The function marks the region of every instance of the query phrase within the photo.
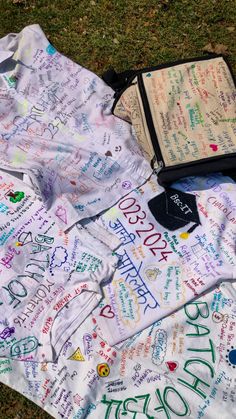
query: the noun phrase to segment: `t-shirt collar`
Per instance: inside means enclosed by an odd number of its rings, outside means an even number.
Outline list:
[[[15,51],[10,51],[0,50],[0,63],[1,63],[9,58],[13,56],[14,52]]]

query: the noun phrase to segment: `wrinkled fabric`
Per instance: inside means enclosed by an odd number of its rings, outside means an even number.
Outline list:
[[[100,221],[102,226],[114,234],[122,241],[122,245],[117,251],[119,263],[112,282],[105,284],[103,289],[105,297],[103,307],[97,308],[94,312],[105,339],[112,345],[116,344],[128,338],[181,307],[192,299],[198,297],[204,291],[221,281],[235,277],[236,256],[235,252],[236,232],[236,185],[231,178],[217,174],[213,174],[205,177],[192,177],[176,182],[168,192],[167,207],[163,206],[163,196],[166,192],[157,182],[154,175],[149,182],[132,192],[115,206],[101,217]],[[154,218],[148,206],[152,199],[156,200],[156,212]]]
[[[0,356],[21,361],[27,359],[33,361],[56,361],[64,344],[98,304],[102,297],[101,282],[111,279],[117,264],[117,256],[112,252],[119,244],[119,240],[95,223],[83,227],[77,223],[66,235],[57,225],[53,219],[52,211],[47,211],[44,205],[24,182],[6,173],[2,172],[0,179],[0,270],[1,277],[0,298],[0,321],[2,328],[0,335]],[[62,218],[66,215],[58,207],[58,213]]]
[[[183,301],[184,307],[164,318],[154,322],[147,328],[115,346],[110,346],[104,335],[118,337],[117,326],[107,326],[117,314],[110,305],[115,298],[108,299],[108,284],[103,286],[104,299],[99,302],[99,308],[92,313],[65,343],[60,353],[57,363],[35,362],[31,358],[33,351],[20,355],[21,360],[0,358],[0,380],[36,403],[56,418],[76,419],[89,417],[109,419],[116,419],[121,417],[138,418],[173,419],[178,417],[215,419],[216,415],[226,419],[230,419],[235,416],[235,394],[236,340],[235,336],[236,306],[235,282],[231,280],[216,285],[207,293],[196,296],[191,295],[192,301]],[[226,221],[227,217],[234,221],[229,206],[233,206],[232,196],[235,185],[229,178],[218,175],[212,175],[205,178],[192,178],[174,185],[177,189],[204,196],[197,200],[201,223],[191,234],[182,236],[182,246],[187,246],[188,240],[195,242],[194,236],[205,237],[206,261],[209,252],[214,252],[216,244],[221,256],[214,261],[215,265],[222,259],[230,267],[235,254],[233,243],[234,223],[230,227]],[[156,256],[149,257],[150,250],[144,253],[144,245],[128,229],[117,235],[124,244],[115,252],[121,254],[122,247],[131,255],[136,255],[135,264],[140,261],[149,272],[144,278],[146,285],[166,292],[167,278],[159,275]],[[122,295],[122,284],[129,289],[130,285],[119,275],[113,277],[113,284],[118,291],[115,297],[120,305],[119,320],[126,332],[139,327],[132,318],[131,311],[121,311],[123,301],[130,308],[130,296]],[[143,207],[145,202],[163,192],[157,184],[156,179],[152,179],[149,183],[135,192],[138,205]],[[14,336],[11,325],[1,320],[0,325],[0,345],[10,345]],[[118,207],[114,208],[102,217],[102,225],[114,224],[119,217],[120,222],[124,222]],[[173,281],[169,285],[175,306],[179,290],[171,285],[178,283]],[[165,234],[165,240],[174,236],[179,240],[183,230]],[[205,222],[213,224],[202,233],[201,227]],[[143,306],[140,299],[135,312],[140,313]],[[208,207],[204,206],[206,197],[211,197]],[[138,212],[125,215],[131,217],[142,215]],[[101,324],[100,318],[105,316],[107,322]],[[5,195],[9,187],[9,180],[2,189],[6,188]],[[196,246],[194,251],[203,250],[202,246]],[[61,230],[60,234],[65,239],[67,235]],[[161,315],[159,306],[156,311],[157,316]],[[27,348],[25,340],[21,348]],[[130,207],[125,211],[138,210]],[[91,230],[96,227],[98,223],[94,223]],[[202,217],[203,211],[209,216]],[[197,253],[202,264],[202,256]],[[139,299],[133,298],[137,305]],[[139,227],[148,230],[145,225]],[[84,267],[80,264],[80,271]],[[59,319],[63,322],[63,316]],[[149,222],[155,223],[154,219]]]
[[[95,318],[90,316],[64,346],[57,364],[38,363],[26,361],[0,360],[0,380],[36,403],[56,418],[81,419],[88,418],[115,419],[124,417],[150,419],[200,418],[213,419],[219,417],[230,419],[236,415],[235,401],[236,385],[235,377],[236,353],[235,325],[236,319],[236,300],[235,287],[230,283],[224,283],[207,294],[192,302],[174,314],[155,323],[144,331],[125,341],[122,347],[111,347],[99,335],[99,331]]]
[[[0,147],[2,167],[0,178],[0,267],[1,279],[0,302],[0,380],[36,403],[56,418],[76,419],[89,417],[109,419],[128,418],[168,419],[183,417],[213,419],[217,416],[227,419],[235,417],[236,317],[235,266],[235,183],[229,178],[216,174],[205,177],[193,177],[177,182],[167,193],[158,184],[154,176],[143,186],[139,187],[151,174],[151,168],[142,158],[128,125],[114,118],[109,111],[113,93],[97,76],[61,55],[49,44],[39,26],[33,24],[17,35],[11,34],[0,40]],[[99,218],[88,219],[110,206],[114,206]]]
[[[66,211],[72,215],[69,224],[62,227],[66,230],[77,221],[97,214],[113,205],[130,190],[144,183],[151,173],[150,165],[142,158],[141,152],[131,131],[130,125],[111,114],[111,106],[113,91],[95,74],[75,63],[61,54],[49,43],[39,25],[32,25],[25,28],[18,34],[10,34],[0,40],[0,146],[1,168],[6,170],[22,172],[29,176],[33,187],[48,208],[55,207],[59,197],[63,197]]]

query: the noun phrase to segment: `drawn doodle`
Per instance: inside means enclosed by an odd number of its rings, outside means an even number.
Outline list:
[[[158,329],[156,332],[153,347],[152,358],[152,362],[156,365],[161,365],[163,362],[165,358],[167,347],[167,334],[165,330],[163,329]]]
[[[230,350],[229,348],[227,351],[226,359],[228,364],[228,365],[232,366],[234,369],[236,366],[236,347],[235,349],[232,345]]]
[[[74,353],[68,358],[69,360],[80,361],[85,361],[85,359],[80,349],[80,347],[78,347]]]
[[[111,157],[112,157],[112,155],[111,151],[108,150],[105,154],[106,156]]]
[[[67,224],[67,214],[66,209],[61,206],[58,206],[55,212],[55,214],[63,223]]]
[[[50,55],[54,55],[56,52],[56,50],[54,46],[50,44],[49,44],[46,49],[46,52]]]
[[[174,361],[166,361],[165,363],[170,372],[174,372],[178,367],[179,366],[178,362]]]
[[[100,314],[99,315],[106,318],[111,319],[115,317],[115,313],[112,310],[110,305],[105,305],[100,312]]]
[[[68,255],[67,251],[64,247],[60,246],[57,246],[54,251],[51,258],[50,267],[50,273],[52,273],[52,269],[58,268],[62,266],[66,261],[68,257]]]
[[[10,198],[10,202],[14,203],[18,203],[19,202],[23,199],[25,195],[24,192],[18,191],[14,192],[10,191],[6,196]]]
[[[42,362],[41,365],[41,371],[46,372],[48,370],[48,366],[47,362]]]
[[[190,235],[191,234],[187,232],[184,232],[180,233],[179,237],[184,240],[188,239]]]
[[[224,321],[225,315],[219,312],[215,311],[212,314],[212,319],[215,323],[219,323]]]
[[[110,369],[107,363],[102,363],[97,365],[97,372],[100,377],[105,377],[109,376],[110,373]]]
[[[0,334],[0,338],[4,340],[10,337],[11,337],[12,333],[13,335],[15,331],[15,328],[13,327],[6,327]]]
[[[130,181],[126,181],[122,182],[122,188],[126,190],[127,190],[131,189],[132,185]]]
[[[33,336],[31,336],[21,339],[13,344],[11,347],[10,352],[11,357],[18,356],[20,356],[34,351],[40,344],[37,338]]]
[[[33,242],[32,233],[30,232],[22,232],[18,238],[18,242],[17,240],[18,246],[22,246],[30,243]]]
[[[151,281],[155,281],[157,277],[157,276],[161,274],[161,270],[160,269],[156,267],[151,267],[151,266],[145,270],[145,272],[147,279]]]

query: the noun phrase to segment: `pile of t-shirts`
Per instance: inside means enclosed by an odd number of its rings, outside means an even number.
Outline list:
[[[77,222],[100,213],[113,205],[131,190],[145,182],[152,172],[149,164],[144,160],[128,125],[112,115],[109,106],[114,92],[92,73],[68,59],[53,48],[37,24],[24,29],[19,35],[11,34],[0,40],[0,88],[1,142],[0,146],[1,168],[1,247],[0,251],[2,280],[2,287],[0,291],[0,320],[3,325],[6,320],[14,331],[14,343],[1,348],[0,355],[20,359],[28,352],[31,359],[52,361],[56,360],[64,343],[98,304],[102,296],[100,283],[111,278],[117,263],[117,257],[111,253],[119,245],[119,241],[92,220],[85,228]],[[21,353],[18,344],[20,338],[25,343],[32,334],[31,347]]]
[[[221,174],[184,178],[165,190],[158,183],[136,140],[136,134],[129,124],[111,114],[114,91],[94,74],[57,52],[47,40],[39,25],[31,25],[18,34],[11,34],[0,40],[0,232],[0,272],[1,278],[0,303],[0,379],[33,400],[56,417],[79,419],[89,415],[109,419],[122,417],[141,418],[203,417],[207,411],[213,419],[217,392],[230,407],[227,418],[231,418],[235,399],[235,382],[230,373],[235,366],[235,290],[233,281],[235,277],[236,183]],[[212,286],[214,291],[201,297]],[[216,285],[226,280],[221,289]],[[120,393],[114,400],[114,392]]]

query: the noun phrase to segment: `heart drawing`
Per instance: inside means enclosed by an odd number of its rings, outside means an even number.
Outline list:
[[[174,361],[168,361],[165,363],[168,368],[170,372],[174,372],[178,367],[179,366],[178,362]]]
[[[215,152],[218,150],[218,146],[215,144],[210,144],[210,148]]]
[[[105,154],[107,156],[112,157],[112,155],[111,151],[108,150]]]
[[[100,313],[100,316],[110,319],[114,318],[115,317],[115,313],[112,310],[110,305],[107,305],[103,307]]]

